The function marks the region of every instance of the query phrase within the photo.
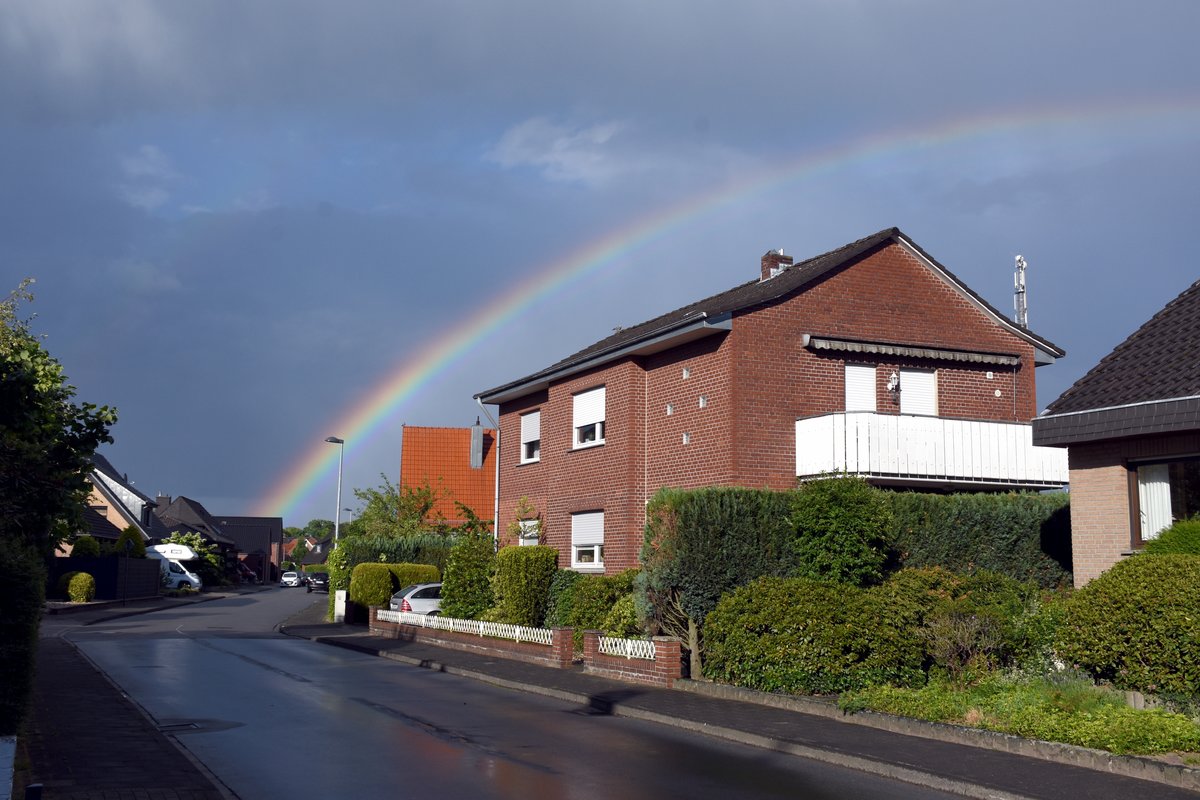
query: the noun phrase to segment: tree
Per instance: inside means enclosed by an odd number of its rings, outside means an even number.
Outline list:
[[[440,518],[431,520],[436,503],[446,493],[426,484],[416,487],[400,487],[391,483],[387,476],[381,473],[382,484],[378,488],[355,489],[354,494],[364,505],[355,520],[356,533],[364,537],[391,537],[433,532],[448,532],[448,528]]]
[[[190,564],[206,586],[217,585],[227,583],[225,564],[217,545],[206,542],[201,534],[194,532],[183,532],[177,531],[170,534],[164,542],[169,543],[186,545],[197,553],[197,558]]]
[[[292,551],[292,558],[298,561],[303,561],[304,557],[308,554],[308,547],[305,539],[300,539]]]
[[[309,537],[319,541],[332,536],[334,532],[334,521],[323,519],[311,519],[303,529],[297,529],[296,536]]]
[[[111,440],[108,431],[117,418],[113,409],[73,401],[75,389],[67,383],[60,364],[46,351],[19,315],[19,303],[33,300],[27,279],[0,304],[0,609],[0,676],[0,735],[15,734],[28,705],[46,576],[44,562],[66,535],[81,530],[88,489],[86,478],[96,447]]]

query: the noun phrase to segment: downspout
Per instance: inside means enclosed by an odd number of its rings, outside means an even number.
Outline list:
[[[479,407],[493,425],[496,433],[495,473],[494,488],[494,501],[493,542],[494,550],[498,550],[499,499],[500,493],[500,483],[501,431],[499,425],[482,402],[481,398],[477,396],[476,400]]]

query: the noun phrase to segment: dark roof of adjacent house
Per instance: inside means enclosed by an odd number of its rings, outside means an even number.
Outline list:
[[[118,472],[114,466],[102,454],[94,453],[92,459],[93,467],[97,470],[121,485],[121,487],[131,492],[147,503],[154,505],[154,501],[135,487],[126,474]]]
[[[1126,339],[1047,407],[1043,415],[1034,421],[1034,444],[1065,444],[1102,439],[1200,429],[1200,280],[1190,286]]]
[[[95,509],[89,507],[84,509],[84,521],[88,534],[95,538],[116,541],[120,536],[122,530],[108,520],[105,516]]]
[[[493,403],[515,398],[541,387],[550,380],[628,354],[654,352],[665,348],[666,339],[687,329],[694,330],[691,339],[705,334],[698,328],[729,330],[729,321],[734,313],[769,303],[809,287],[822,277],[854,262],[891,242],[901,243],[944,274],[948,281],[998,322],[1052,358],[1060,357],[1065,353],[1061,348],[1010,321],[930,256],[897,228],[892,227],[788,267],[768,280],[754,280],[630,327],[624,328],[543,370],[475,395],[484,402]]]
[[[218,523],[202,504],[181,495],[164,508],[158,508],[155,513],[167,528],[173,530],[182,525],[201,533],[218,544],[229,546],[236,546],[235,542],[223,534]]]
[[[239,552],[250,554],[270,554],[272,544],[282,542],[283,534],[282,517],[222,516],[216,519],[220,531],[237,545]]]

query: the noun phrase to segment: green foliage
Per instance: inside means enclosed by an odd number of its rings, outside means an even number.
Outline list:
[[[891,536],[899,561],[906,567],[940,566],[962,573],[985,569],[1007,575],[1023,582],[1032,581],[1043,588],[1053,588],[1071,584],[1069,496],[1065,493],[1041,494],[1022,493],[937,495],[914,493],[888,493],[895,520]]]
[[[494,540],[486,530],[472,530],[459,534],[449,553],[444,572],[442,592],[442,615],[463,619],[477,619],[493,605],[492,578],[495,562]]]
[[[582,632],[586,630],[605,630],[605,622],[620,598],[627,595],[631,595],[640,570],[633,569],[614,575],[583,575],[574,585],[570,603],[570,611],[568,617],[568,624],[575,629],[577,639],[581,642]]]
[[[304,556],[308,554],[308,547],[305,539],[300,539],[292,551],[292,557],[298,561],[303,561]]]
[[[319,519],[312,519],[301,529],[296,529],[296,535],[313,538],[315,540],[320,541],[333,536],[335,526],[333,520]]]
[[[348,569],[360,563],[373,562],[430,564],[444,570],[455,539],[447,536],[426,533],[401,537],[393,536],[363,536],[342,539],[333,552],[341,552],[346,560]]]
[[[492,586],[495,603],[491,616],[498,621],[525,626],[540,626],[545,618],[547,601],[550,585],[557,568],[558,550],[539,545],[535,546],[517,546],[501,548],[496,555]]]
[[[634,595],[630,593],[621,596],[615,603],[605,619],[602,628],[608,636],[629,638],[640,636],[645,632],[637,611]]]
[[[73,544],[71,552],[71,557],[100,557],[100,545],[98,541],[90,535],[85,534],[77,537]]]
[[[191,548],[198,557],[186,563],[187,567],[198,575],[204,585],[209,587],[221,585],[229,582],[226,576],[226,563],[217,545],[207,542],[200,533],[176,531],[172,533],[165,539],[164,543],[184,545]]]
[[[1144,552],[1151,555],[1180,554],[1200,555],[1200,518],[1195,517],[1187,519],[1179,520],[1163,531],[1157,537],[1145,543]]]
[[[450,530],[441,518],[434,518],[434,508],[437,502],[449,494],[443,489],[435,488],[428,484],[402,487],[392,484],[385,474],[381,474],[382,483],[378,488],[354,489],[354,494],[363,505],[354,520],[356,535],[369,538],[403,537],[434,533],[446,534]]]
[[[1047,741],[1055,741],[1124,754],[1148,754],[1200,750],[1200,727],[1184,716],[1159,710],[1136,710],[1128,707],[1119,693],[1097,687],[1090,682],[1069,676],[1012,681],[996,673],[973,685],[935,682],[920,688],[873,687],[842,695],[838,704],[846,711],[872,710],[927,720],[976,727]]]
[[[567,627],[571,625],[571,618],[574,605],[574,594],[577,583],[584,578],[584,574],[571,570],[559,569],[553,576],[548,593],[547,606],[544,627],[550,628]]]
[[[1160,691],[1193,695],[1200,694],[1200,584],[1200,556],[1180,554],[1152,556],[1137,555],[1120,562],[1076,592],[1064,605],[1058,636],[1058,655],[1077,665],[1099,679],[1109,681],[1122,688],[1155,693]]]
[[[121,557],[125,557],[127,553],[130,558],[146,558],[146,545],[141,533],[138,529],[131,525],[123,529],[112,549],[112,554]]]
[[[440,581],[440,572],[435,566],[424,564],[389,563],[376,563],[364,562],[355,566],[352,571],[348,596],[351,601],[364,606],[387,606],[393,593],[403,587],[420,583],[431,583]]]
[[[59,576],[55,586],[55,596],[62,599],[70,599],[69,588],[71,580],[77,575],[81,573],[77,570],[75,571],[69,571]]]
[[[642,573],[638,580],[639,612],[648,620],[653,632],[689,639],[689,627],[701,626],[722,595],[763,575],[785,575],[790,569],[789,495],[776,492],[723,487],[687,491],[662,488],[648,504],[645,536],[641,553]],[[603,615],[592,624],[603,624]]]
[[[96,585],[93,576],[86,572],[75,572],[68,583],[67,594],[72,603],[85,603],[94,600],[96,592]]]
[[[327,617],[333,620],[336,601],[336,591],[341,590],[348,590],[350,586],[351,574],[354,565],[350,561],[343,542],[328,553],[326,560],[326,570],[330,576]]]
[[[771,692],[824,694],[879,684],[918,685],[924,682],[924,644],[918,631],[911,629],[887,602],[887,593],[848,585],[797,578],[785,579],[768,576],[727,594],[706,620],[704,675],[712,679]]]
[[[0,540],[34,548],[45,557],[51,557],[63,534],[83,530],[83,514],[89,489],[86,479],[96,447],[112,440],[107,431],[117,418],[113,409],[73,401],[75,389],[67,383],[60,364],[43,348],[40,341],[18,315],[20,302],[32,300],[28,279],[0,303]]]
[[[828,580],[862,586],[878,583],[882,578],[889,547],[889,536],[894,520],[887,494],[858,477],[836,476],[807,482],[794,494],[791,521],[796,535],[791,547],[795,557],[794,575],[819,580]]]
[[[18,734],[22,718],[28,707],[32,684],[39,625],[45,593],[46,576],[43,558],[38,548],[31,544],[25,544],[10,538],[0,537],[0,620],[0,675],[5,676],[0,682],[0,737]]]

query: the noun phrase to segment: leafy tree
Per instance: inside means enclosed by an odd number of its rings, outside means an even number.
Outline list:
[[[172,533],[164,542],[169,543],[186,545],[196,552],[197,558],[189,564],[199,576],[205,585],[219,585],[226,582],[225,571],[225,564],[219,549],[216,545],[206,542],[200,533],[192,532],[177,532]]]
[[[73,544],[71,552],[71,557],[98,557],[100,554],[100,545],[98,541],[90,535],[85,534],[77,537]]]
[[[334,532],[334,521],[323,519],[311,519],[303,529],[299,529],[296,535],[310,537],[318,541],[332,536]]]
[[[368,537],[386,537],[407,536],[434,531],[445,533],[449,530],[442,519],[430,521],[436,502],[447,494],[427,484],[417,487],[398,487],[381,473],[382,484],[377,488],[355,489],[354,494],[364,505],[354,520],[357,535]]]
[[[141,534],[135,526],[130,525],[123,529],[113,548],[112,553],[120,557],[128,556],[134,558],[144,558],[146,553],[146,544]]]
[[[306,540],[300,539],[292,551],[292,558],[299,562],[303,560],[304,556],[309,552]]]

